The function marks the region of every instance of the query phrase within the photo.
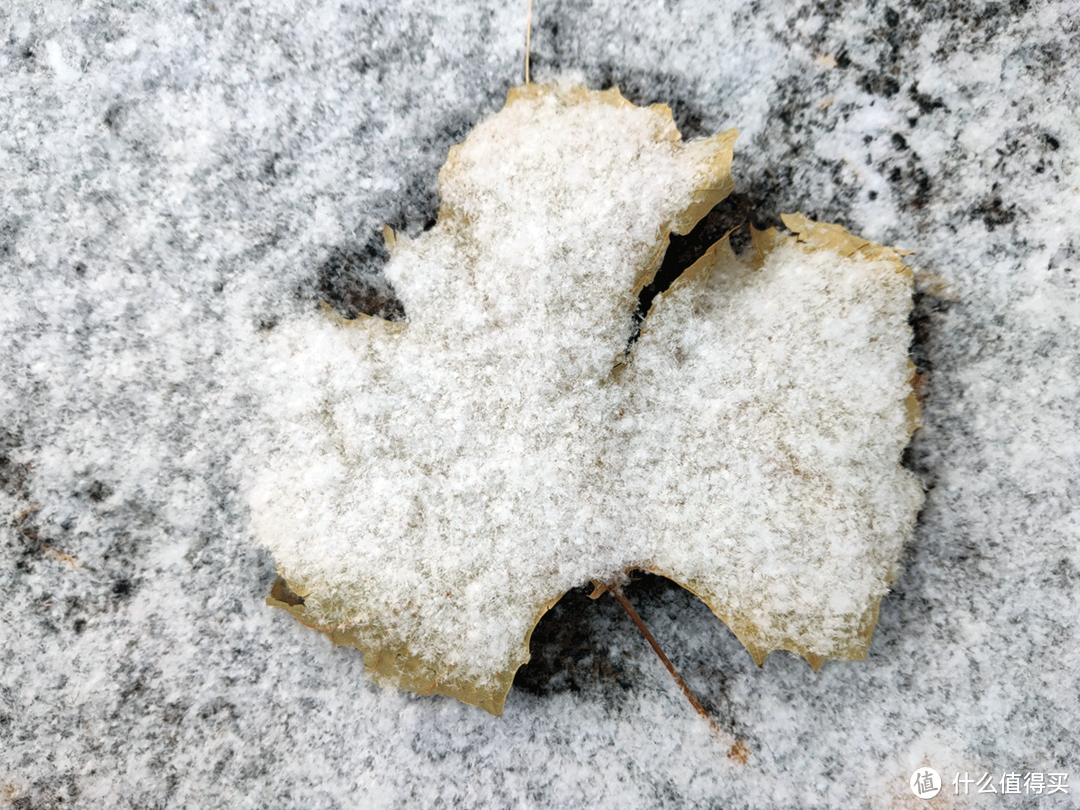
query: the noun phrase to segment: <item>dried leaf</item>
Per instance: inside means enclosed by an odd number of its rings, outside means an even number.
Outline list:
[[[268,601],[341,643],[359,647],[374,678],[403,688],[450,695],[498,714],[538,619],[570,588],[594,579],[600,589],[636,567],[665,575],[697,594],[733,629],[759,664],[772,649],[794,650],[817,667],[825,657],[862,658],[900,551],[922,501],[921,488],[898,460],[918,417],[907,356],[911,276],[895,251],[796,215],[784,221],[797,235],[756,232],[754,256],[745,261],[719,242],[654,304],[630,356],[626,356],[637,292],[658,269],[671,232],[685,233],[734,187],[729,172],[735,131],[683,144],[667,107],[636,108],[614,90],[598,93],[576,87],[530,85],[511,91],[506,106],[452,150],[440,175],[442,203],[436,228],[413,241],[388,233],[388,276],[405,307],[407,323],[322,316],[285,324],[267,337],[264,361],[277,447],[252,495],[254,533],[273,553],[282,577]]]

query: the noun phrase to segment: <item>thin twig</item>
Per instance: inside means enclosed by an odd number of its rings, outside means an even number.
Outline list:
[[[530,82],[530,50],[531,28],[532,6],[532,0],[528,0],[527,17],[526,43],[525,56],[525,83],[527,86]]]
[[[656,640],[625,596],[618,585],[610,585],[608,590],[624,609],[645,638],[670,674],[679,686],[695,710],[708,722],[715,733],[726,740],[729,735],[722,731],[704,708],[686,683],[676,670],[661,648]]]
[[[626,611],[632,620],[686,696],[697,712],[712,723],[712,719],[674,667],[656,640],[621,590],[618,585],[610,587],[610,591],[614,597]]]

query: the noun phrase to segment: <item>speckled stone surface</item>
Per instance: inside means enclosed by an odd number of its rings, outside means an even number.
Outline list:
[[[1063,808],[1080,803],[1080,291],[1080,114],[1080,10],[1072,3],[647,3],[534,3],[532,63],[536,78],[574,73],[594,89],[617,83],[634,103],[668,102],[687,138],[739,127],[733,171],[741,203],[759,225],[795,209],[908,251],[918,277],[914,358],[924,375],[924,423],[906,457],[929,491],[865,662],[827,662],[819,672],[780,652],[758,669],[726,628],[689,594],[649,579],[627,592],[718,723],[745,741],[746,763],[730,761],[615,604],[573,593],[546,618],[501,719],[452,701],[383,691],[366,681],[361,658],[262,604],[275,576],[270,558],[251,543],[246,491],[256,401],[239,373],[249,337],[330,298],[346,309],[395,311],[392,294],[379,279],[382,223],[416,234],[437,210],[436,171],[455,144],[522,79],[525,5],[190,2],[86,4],[13,0],[0,9],[0,573],[6,599],[0,626],[0,802],[19,808],[282,807],[922,807],[907,784],[915,768],[933,766],[946,784],[932,806]],[[957,780],[991,776],[997,796]]]

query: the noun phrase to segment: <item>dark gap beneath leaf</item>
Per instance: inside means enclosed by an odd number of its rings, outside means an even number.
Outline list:
[[[949,312],[954,303],[920,288],[917,283],[913,296],[913,307],[909,315],[908,322],[912,329],[912,340],[909,346],[909,357],[915,367],[914,388],[924,414],[933,391],[934,363],[942,320]],[[930,449],[921,440],[921,431],[917,430],[903,451],[901,459],[901,465],[918,476],[925,490],[929,492],[936,486],[937,474],[932,466]]]
[[[278,576],[270,591],[270,597],[275,600],[286,604],[290,606],[300,606],[304,605],[304,599],[291,590],[286,580],[282,577]]]
[[[590,600],[591,586],[570,589],[540,620],[533,632],[530,643],[531,660],[517,671],[512,687],[539,696],[568,692],[577,692],[604,682],[612,682],[625,689],[631,685],[621,671],[618,661],[613,658],[609,638],[612,630],[622,618],[620,607],[609,599]]]
[[[324,302],[335,309],[343,318],[354,319],[364,314],[396,322],[405,319],[404,307],[382,271],[389,258],[381,235],[374,235],[362,246],[342,246],[334,248],[318,270],[314,282],[296,291],[299,297]]]
[[[664,292],[714,244],[730,233],[731,246],[736,253],[741,252],[750,245],[750,226],[754,221],[755,207],[752,200],[746,194],[734,193],[720,202],[686,235],[672,234],[663,261],[652,282],[641,290],[637,309],[634,314],[634,327],[628,344],[632,346],[639,336],[641,326],[656,296]]]
[[[588,597],[593,589],[591,585],[570,590],[540,621],[533,632],[530,644],[531,660],[519,669],[512,687],[539,696],[601,688],[616,694],[609,685],[616,685],[623,691],[633,687],[629,673],[624,673],[621,662],[630,650],[635,658],[648,659],[653,654],[619,604],[607,593],[594,600]],[[703,602],[674,582],[661,576],[635,569],[622,589],[648,626],[664,611],[674,609],[689,616],[696,610],[712,614]],[[708,687],[696,695],[714,720],[732,733],[736,732],[728,699],[726,677],[723,672],[711,672]],[[660,643],[684,676],[692,675],[694,669],[687,661],[686,650],[671,648],[661,638]],[[700,690],[701,678],[692,677]],[[625,649],[621,655],[612,647]]]

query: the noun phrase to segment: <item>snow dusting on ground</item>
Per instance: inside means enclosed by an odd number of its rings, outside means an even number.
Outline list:
[[[271,558],[253,543],[247,490],[261,402],[246,376],[255,337],[316,309],[319,297],[345,299],[383,266],[382,224],[414,236],[430,225],[437,207],[437,172],[448,152],[521,81],[526,4],[200,1],[92,3],[9,1],[0,12],[0,567],[6,602],[0,625],[0,803],[22,808],[322,807],[921,807],[908,782],[916,769],[935,768],[945,785],[929,806],[1065,808],[1080,806],[1080,170],[1080,12],[1069,2],[895,3],[533,3],[533,78],[573,76],[595,90],[615,84],[636,104],[669,103],[685,138],[739,128],[732,175],[760,225],[794,210],[908,251],[917,277],[914,360],[924,375],[923,423],[905,458],[928,492],[865,661],[826,662],[817,674],[797,656],[775,652],[761,668],[696,597],[649,579],[626,592],[718,723],[745,743],[745,763],[729,757],[610,598],[568,597],[537,630],[531,663],[498,718],[444,697],[419,697],[372,686],[357,650],[341,649],[263,602],[276,576]],[[985,774],[997,793],[978,793]]]

